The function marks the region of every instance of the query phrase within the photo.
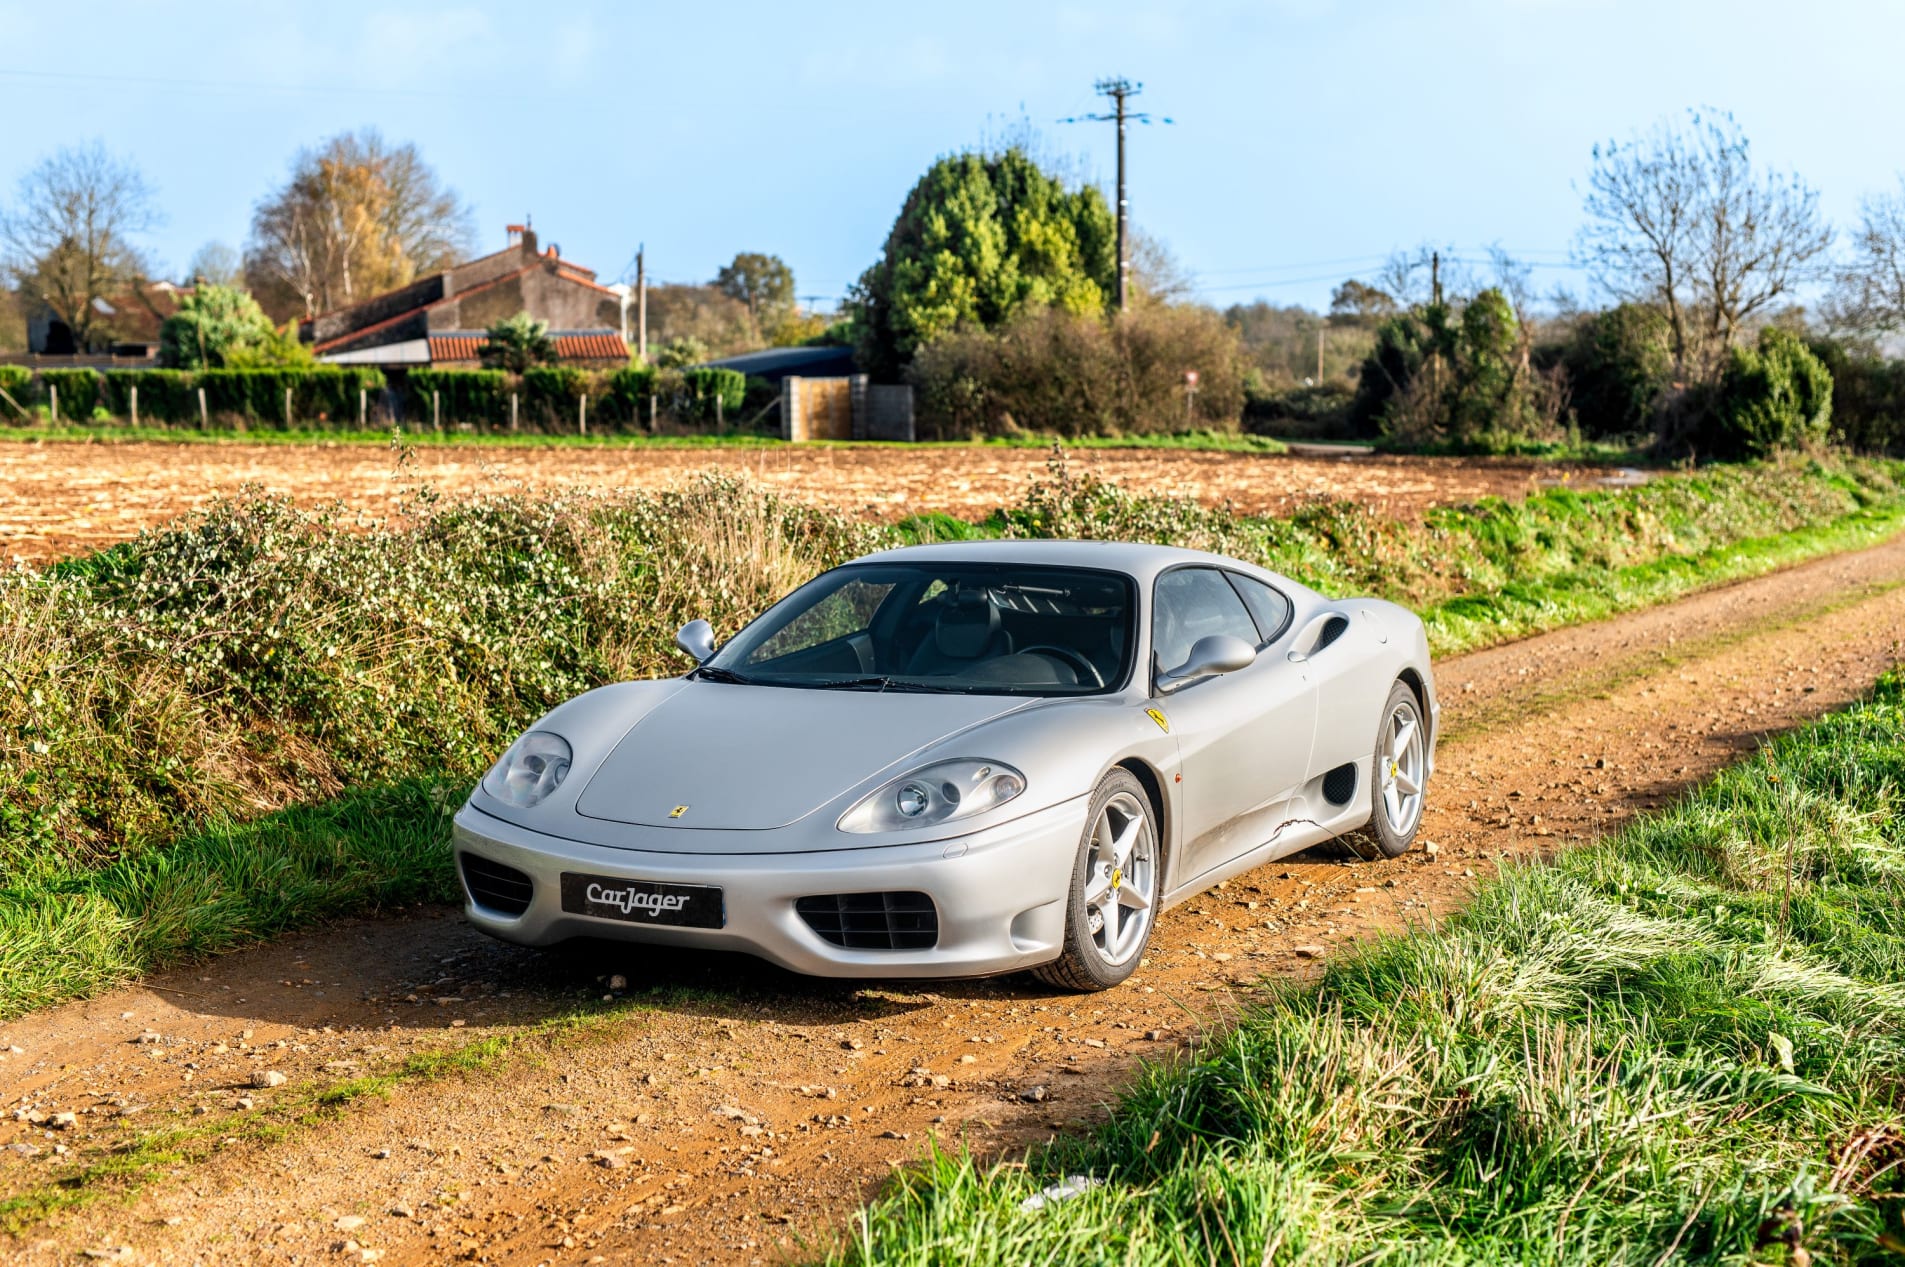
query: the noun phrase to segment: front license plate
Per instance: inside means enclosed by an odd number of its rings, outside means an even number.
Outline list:
[[[703,928],[723,928],[725,921],[723,891],[718,887],[674,884],[565,873],[561,875],[562,909],[566,912],[633,923]]]

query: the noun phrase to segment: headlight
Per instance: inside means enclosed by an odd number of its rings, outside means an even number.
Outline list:
[[[1001,763],[970,760],[951,760],[924,767],[892,781],[861,800],[838,821],[840,831],[874,833],[925,827],[979,814],[1020,796],[1026,786],[1023,774]]]
[[[532,731],[525,734],[509,749],[484,778],[483,787],[487,793],[510,805],[526,808],[539,804],[560,785],[571,768],[572,750],[567,741],[552,732]]]

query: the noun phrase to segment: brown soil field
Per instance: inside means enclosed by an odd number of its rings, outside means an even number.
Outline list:
[[[838,447],[420,446],[400,465],[390,447],[370,444],[309,444],[16,441],[0,443],[0,560],[45,561],[108,546],[250,485],[312,505],[331,503],[381,516],[408,490],[424,484],[448,495],[515,488],[658,488],[708,469],[746,473],[780,490],[888,520],[934,510],[974,519],[1019,499],[1031,479],[1044,473],[1048,456],[1044,450],[972,446],[918,448],[864,445]],[[1181,493],[1250,513],[1278,513],[1319,497],[1349,499],[1399,517],[1488,495],[1521,497],[1539,480],[1590,484],[1612,474],[1603,468],[1572,468],[1515,459],[1464,459],[1371,455],[1331,457],[1131,449],[1073,450],[1072,463],[1140,490]]]
[[[1274,980],[1302,978],[1358,938],[1450,912],[1490,868],[1592,840],[1737,759],[1768,735],[1851,701],[1899,660],[1905,635],[1905,536],[1870,551],[1823,560],[1594,626],[1565,630],[1439,664],[1445,721],[1422,847],[1396,860],[1365,864],[1324,849],[1265,866],[1166,913],[1139,973],[1116,991],[1085,997],[1057,994],[1019,976],[964,983],[872,986],[798,978],[744,958],[594,947],[579,954],[539,954],[487,941],[446,908],[340,923],[1,1026],[0,1118],[0,1197],[33,1191],[86,1164],[108,1165],[132,1133],[203,1123],[221,1144],[136,1192],[57,1215],[0,1241],[0,1260],[53,1264],[83,1253],[134,1262],[769,1263],[809,1257],[837,1237],[895,1166],[916,1161],[932,1140],[995,1157],[1099,1119],[1139,1062],[1177,1059]],[[572,1037],[536,1037],[486,1071],[399,1086],[263,1140],[244,1125],[313,1090],[582,1008],[602,1020]],[[75,1116],[59,1131],[24,1121],[27,1111]],[[286,1076],[282,1088],[251,1089],[267,1070]]]

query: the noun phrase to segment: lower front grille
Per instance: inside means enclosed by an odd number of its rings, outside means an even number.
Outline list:
[[[937,911],[930,897],[922,892],[899,891],[807,896],[796,900],[796,913],[824,940],[841,948],[866,950],[923,950],[935,946],[938,934]]]
[[[501,914],[513,916],[520,915],[528,909],[534,892],[534,884],[530,876],[514,868],[468,853],[460,855],[463,879],[472,901],[477,905]]]

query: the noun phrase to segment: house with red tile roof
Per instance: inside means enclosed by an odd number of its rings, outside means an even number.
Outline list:
[[[511,225],[508,247],[350,306],[321,314],[300,324],[300,335],[321,362],[372,365],[398,372],[417,367],[474,368],[489,325],[523,312],[548,325],[559,361],[589,367],[622,366],[630,359],[626,338],[627,288],[601,286],[594,271],[562,259],[555,245],[541,250],[533,228]]]

